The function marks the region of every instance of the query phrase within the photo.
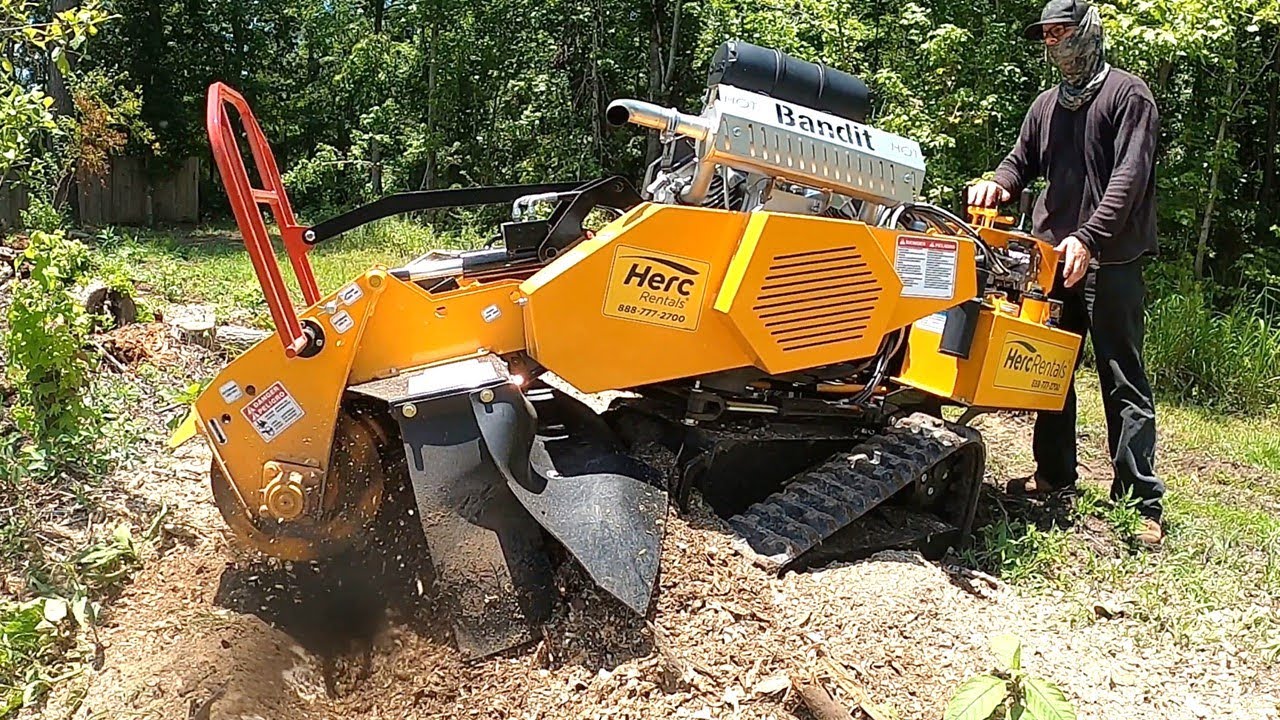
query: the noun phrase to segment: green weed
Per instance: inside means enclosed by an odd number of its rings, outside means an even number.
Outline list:
[[[41,667],[55,660],[59,637],[45,622],[44,599],[19,604],[9,603],[0,605],[0,718],[4,718],[33,701],[38,694],[43,684],[39,682]]]
[[[1124,496],[1106,506],[1103,516],[1119,540],[1129,544],[1143,528],[1144,517],[1137,508],[1138,500],[1133,498],[1130,493],[1126,493]]]
[[[1146,361],[1153,385],[1163,396],[1232,412],[1254,413],[1280,406],[1280,329],[1269,322],[1264,307],[1239,301],[1224,312],[1214,310],[1201,286],[1185,283],[1178,291],[1162,294],[1153,301],[1148,310],[1146,345]]]
[[[56,455],[74,451],[81,429],[91,414],[91,408],[84,402],[83,391],[88,382],[89,361],[84,351],[92,325],[74,294],[75,287],[83,278],[90,265],[87,247],[61,234],[35,231],[20,262],[29,273],[29,278],[15,284],[7,317],[7,329],[3,337],[7,361],[7,375],[15,394],[13,417],[18,427],[42,449]]]
[[[1012,584],[1042,584],[1054,579],[1057,568],[1065,561],[1069,536],[1066,531],[1056,528],[1045,531],[1018,519],[1003,519],[979,529],[973,547],[966,551],[966,560],[971,564],[995,575]]]
[[[162,512],[143,537],[137,539],[127,525],[118,526],[112,534],[63,559],[45,558],[40,548],[36,548],[39,565],[30,569],[29,580],[34,597],[24,602],[0,603],[0,720],[22,708],[31,707],[51,687],[80,673],[88,654],[77,649],[77,641],[83,632],[96,645],[98,641],[96,628],[101,609],[98,599],[116,591],[142,565],[140,542],[152,540],[163,516]]]
[[[1016,637],[1006,633],[991,639],[992,652],[1000,659],[1000,667],[993,673],[973,676],[959,686],[944,711],[944,720],[988,720],[992,718],[1026,718],[1030,720],[1075,720],[1076,711],[1061,689],[1052,682],[1026,672],[1022,665],[1022,642]]]

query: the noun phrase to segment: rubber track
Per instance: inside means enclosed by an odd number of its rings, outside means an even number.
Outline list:
[[[923,413],[916,413],[899,420],[882,432],[869,438],[851,451],[834,455],[819,465],[794,477],[784,488],[729,519],[728,523],[738,536],[737,547],[757,564],[772,571],[781,571],[798,558],[900,491],[964,447],[982,442],[980,435],[973,429],[947,422]]]

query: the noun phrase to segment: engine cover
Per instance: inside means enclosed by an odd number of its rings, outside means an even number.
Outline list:
[[[911,201],[917,197],[924,179],[925,165],[921,148],[917,142],[833,115],[723,84],[713,87],[707,111],[702,116],[712,122],[713,131],[697,143],[700,162],[719,164],[829,190],[847,196],[882,204]]]
[[[935,238],[944,247],[926,270],[927,257],[913,248],[923,239],[902,239],[897,233],[857,222],[765,212],[745,213],[645,203],[569,250],[520,285],[527,351],[535,361],[583,392],[628,388],[742,368],[755,368],[773,376],[873,357],[888,332],[976,295],[975,244],[964,238]]]

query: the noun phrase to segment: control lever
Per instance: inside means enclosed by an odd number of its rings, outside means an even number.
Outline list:
[[[1022,232],[1029,232],[1028,223],[1030,215],[1033,209],[1036,196],[1031,190],[1025,188],[1021,191],[1019,205],[1019,219],[1017,229]]]

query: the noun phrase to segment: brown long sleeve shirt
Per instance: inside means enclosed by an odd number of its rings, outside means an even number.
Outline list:
[[[1068,110],[1057,103],[1057,86],[1040,94],[1026,113],[1016,145],[995,171],[995,181],[1015,196],[1038,177],[1044,177],[1048,184],[1036,201],[1032,215],[1032,232],[1038,237],[1056,243],[1074,234],[1102,264],[1126,263],[1141,256],[1157,254],[1154,153],[1159,134],[1159,115],[1152,95],[1144,80],[1113,67],[1095,99],[1077,111]]]

